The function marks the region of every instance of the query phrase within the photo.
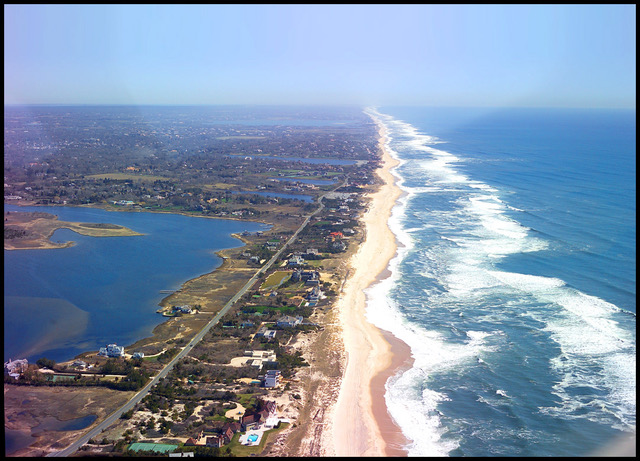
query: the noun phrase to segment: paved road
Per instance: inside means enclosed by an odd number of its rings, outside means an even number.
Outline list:
[[[324,208],[323,199],[327,193],[319,198],[320,207],[308,216],[297,230],[266,264],[257,271],[252,277],[225,305],[219,313],[210,321],[190,341],[152,380],[129,401],[110,415],[104,420],[65,449],[61,451],[48,454],[47,456],[65,457],[71,455],[91,439],[101,440],[100,434],[120,418],[121,414],[130,410],[148,394],[151,388],[157,384],[159,380],[167,376],[175,364],[189,353],[193,346],[199,342],[204,336],[229,310],[237,301],[256,281],[264,273],[274,264],[289,245],[294,242],[298,235],[306,226],[312,217],[319,213]],[[346,182],[333,189],[333,192],[347,183]]]

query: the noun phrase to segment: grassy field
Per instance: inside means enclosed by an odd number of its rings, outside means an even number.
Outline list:
[[[267,278],[260,288],[260,289],[265,290],[273,289],[277,287],[286,280],[290,277],[291,273],[287,271],[276,271]]]

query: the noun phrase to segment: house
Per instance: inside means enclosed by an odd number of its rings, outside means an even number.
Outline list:
[[[218,448],[223,446],[224,444],[224,439],[223,435],[214,435],[216,436],[212,436],[206,437],[206,439],[205,446],[210,447],[216,447]],[[186,447],[186,442],[185,445]]]
[[[28,359],[20,359],[12,361],[10,358],[9,361],[4,363],[4,368],[7,373],[12,377],[17,380],[23,372],[27,370],[28,366]]]
[[[302,322],[303,318],[302,316],[298,316],[294,317],[290,316],[282,316],[277,320],[276,325],[276,326],[281,327],[294,327],[298,325]]]
[[[322,293],[320,290],[319,286],[316,286],[308,293],[307,298],[308,300],[313,302],[317,302]]]
[[[319,281],[320,275],[318,271],[303,271],[300,276],[303,281],[305,281],[306,286],[307,285],[318,285]]]
[[[295,255],[291,257],[288,262],[288,265],[291,266],[303,265],[305,261],[304,260],[301,256],[297,255]]]
[[[83,369],[87,367],[87,363],[81,360],[76,360],[70,365],[75,368],[79,368]]]
[[[243,415],[240,420],[242,429],[244,431],[250,430],[259,427],[264,421],[262,419],[263,415],[259,412],[255,412],[255,413]]]
[[[142,352],[135,352],[132,356],[132,358],[136,359],[137,358],[144,358],[144,353]]]
[[[191,437],[187,439],[187,440],[184,444],[184,446],[196,446],[197,444],[196,440],[193,438]]]
[[[241,423],[235,421],[226,424],[223,426],[221,435],[222,437],[222,442],[225,444],[229,443],[232,439],[234,434],[242,429]]]
[[[277,406],[275,401],[266,401],[264,404],[264,409],[265,409],[267,413],[267,417],[275,417],[277,412]]]
[[[191,306],[187,305],[182,305],[184,306],[173,306],[173,311],[175,312],[179,312],[187,314],[191,314],[192,313],[192,309]]]
[[[115,344],[110,344],[105,347],[99,349],[98,355],[102,356],[111,357],[124,357],[124,346],[118,346]]]
[[[277,333],[277,330],[265,330],[262,336],[268,339],[274,339]]]
[[[276,387],[280,382],[281,374],[280,370],[268,370],[265,375],[264,380],[264,387],[270,388],[272,387]]]
[[[307,255],[317,255],[319,254],[317,249],[307,249],[306,252]]]
[[[334,242],[331,247],[333,250],[341,252],[346,250],[346,245],[341,241],[336,241],[338,242]]]

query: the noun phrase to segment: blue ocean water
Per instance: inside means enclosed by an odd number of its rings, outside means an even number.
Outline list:
[[[410,345],[415,364],[387,382],[386,402],[390,413],[410,441],[408,454],[427,456],[586,456],[636,432],[636,377],[635,110],[489,109],[386,107],[367,110],[387,128],[389,152],[401,162],[394,172],[405,194],[393,211],[390,225],[399,242],[398,254],[390,264],[391,276],[368,289],[368,319]]]
[[[114,212],[84,207],[20,207],[5,204],[5,211],[43,211],[56,215],[61,221],[110,223],[122,225],[145,235],[126,237],[92,237],[80,235],[67,229],[56,230],[50,240],[59,242],[74,241],[75,245],[66,249],[4,251],[4,360],[26,358],[32,363],[43,356],[58,361],[68,361],[81,352],[96,350],[110,343],[126,346],[151,335],[153,328],[167,319],[156,313],[159,303],[166,295],[160,290],[176,290],[186,281],[212,271],[223,262],[214,251],[241,246],[242,242],[230,235],[235,232],[266,230],[269,226],[261,223],[191,217],[174,214],[139,212]]]

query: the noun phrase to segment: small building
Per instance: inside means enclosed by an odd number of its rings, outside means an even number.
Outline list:
[[[333,243],[332,242],[331,248],[335,251],[341,252],[346,250],[346,245],[341,241],[337,241]]]
[[[139,358],[141,359],[144,358],[144,353],[142,352],[135,352],[132,356],[132,358],[136,359]]]
[[[85,361],[79,360],[75,360],[71,365],[72,367],[77,368],[84,369],[87,367],[87,363]]]
[[[277,333],[277,330],[265,330],[263,336],[264,337],[268,339],[274,339]]]

